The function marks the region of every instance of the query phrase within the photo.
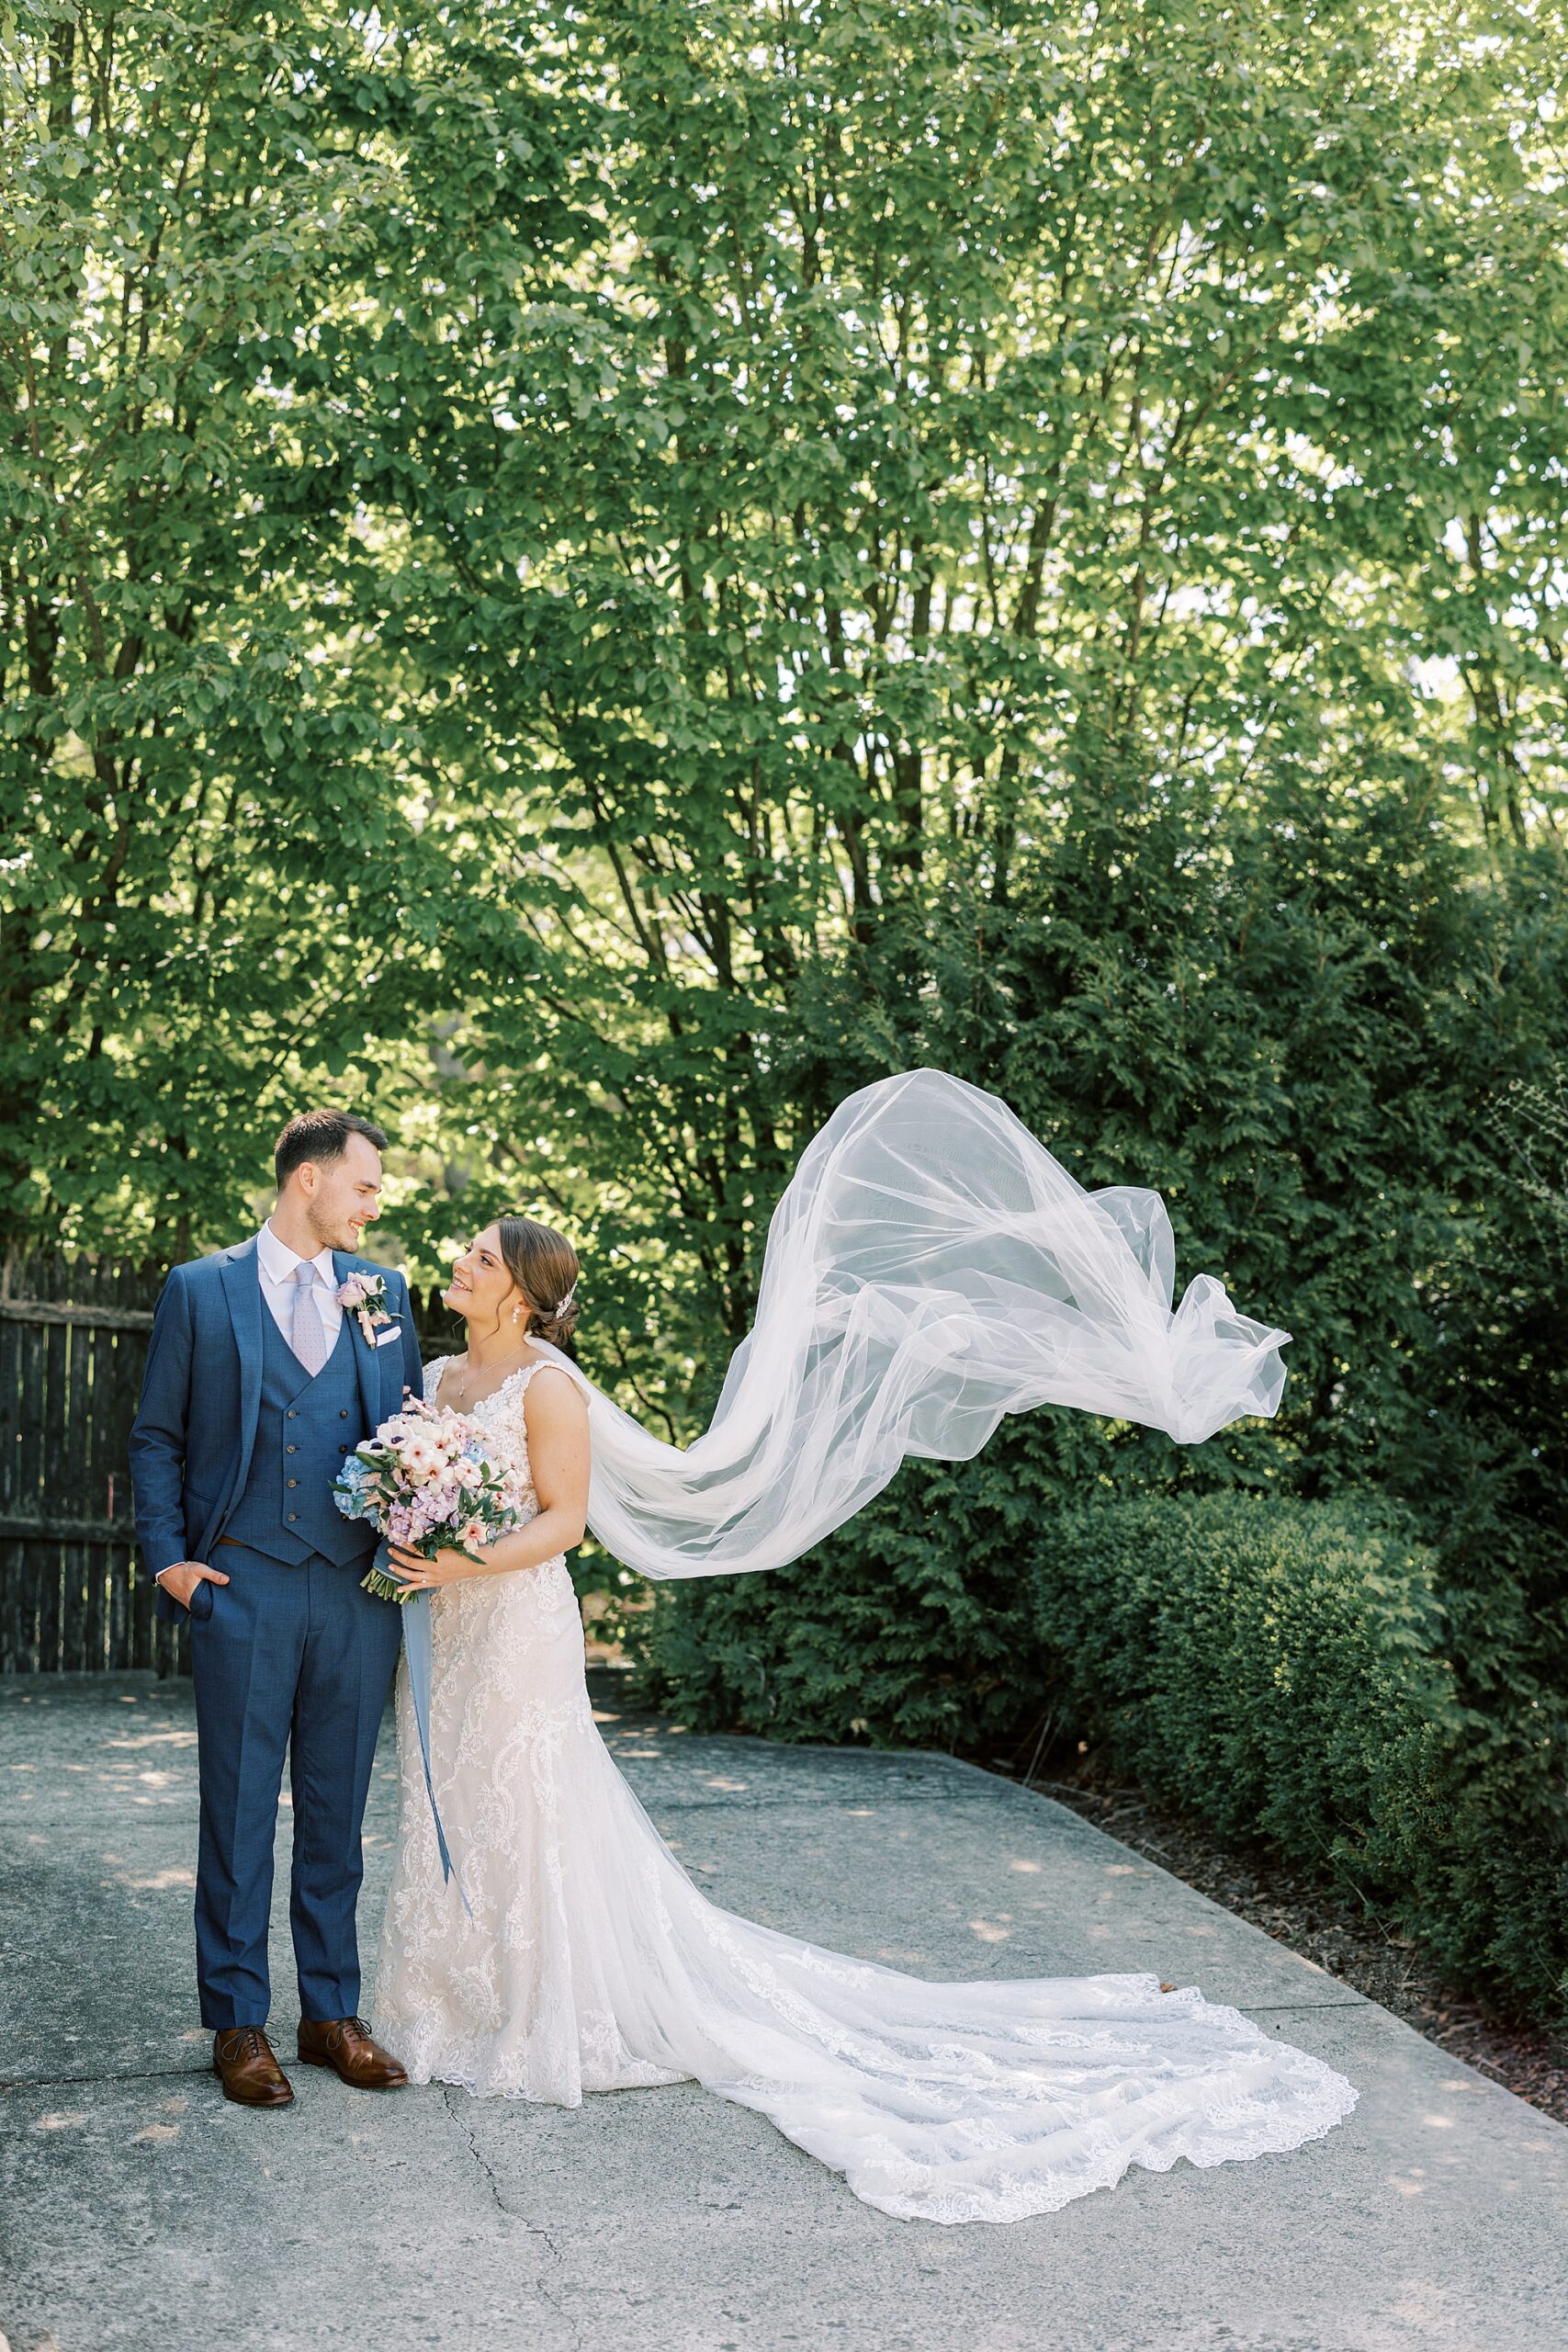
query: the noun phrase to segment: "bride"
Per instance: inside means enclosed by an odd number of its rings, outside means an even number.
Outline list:
[[[685,1453],[661,1444],[587,1380],[570,1356],[579,1261],[564,1238],[522,1215],[497,1218],[457,1258],[446,1300],[468,1323],[468,1351],[425,1368],[426,1398],[475,1419],[527,1486],[532,1516],[475,1562],[451,1550],[428,1562],[394,1544],[393,1562],[430,1616],[429,1790],[407,1659],[398,1673],[400,1826],[377,1969],[376,2023],[417,2081],[570,2107],[591,2092],[694,2080],[767,2118],[871,2204],[900,2219],[1001,2222],[1052,2211],[1141,2166],[1206,2165],[1292,2148],[1327,2132],[1357,2102],[1349,2082],[1225,2007],[1144,1973],[938,1984],[822,1950],[717,1908],[690,1881],[619,1773],[594,1726],[568,1553],[590,1526],[615,1556],[655,1577],[779,1566],[843,1522],[911,1452],[962,1459],[978,1451],[1002,1414],[1050,1400],[1145,1421],[1192,1443],[1243,1414],[1277,1408],[1287,1335],[1238,1316],[1219,1283],[1199,1276],[1172,1314],[1173,1243],[1159,1195],[1128,1187],[1088,1193],[995,1096],[923,1069],[851,1096],[807,1148],[770,1227],[754,1329],[736,1352],[710,1429]],[[452,1880],[446,1877],[432,1799],[450,1840]]]

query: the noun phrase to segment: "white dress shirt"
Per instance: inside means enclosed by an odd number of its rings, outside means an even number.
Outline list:
[[[257,1259],[262,1295],[285,1340],[291,1343],[296,1295],[296,1269],[306,1261],[277,1238],[269,1223],[264,1224],[257,1238]],[[338,1282],[330,1248],[322,1250],[311,1261],[316,1276],[309,1293],[321,1320],[328,1357],[337,1343],[344,1312],[335,1296]]]

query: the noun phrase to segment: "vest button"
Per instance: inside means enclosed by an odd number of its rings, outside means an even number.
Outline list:
[[[286,1416],[288,1419],[298,1417],[295,1408],[288,1408]]]
[[[286,1448],[286,1453],[291,1454],[298,1450],[295,1443],[289,1443]]]
[[[348,1418],[347,1408],[340,1408],[340,1418]]]
[[[298,1487],[299,1482],[297,1478],[289,1478],[287,1482],[288,1487],[292,1489]]]
[[[298,1513],[294,1512],[288,1512],[288,1519],[290,1523],[298,1520]]]

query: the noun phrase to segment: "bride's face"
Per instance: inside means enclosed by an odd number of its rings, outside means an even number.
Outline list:
[[[526,1306],[502,1254],[499,1227],[491,1224],[455,1258],[451,1282],[443,1295],[445,1304],[465,1317],[479,1334],[515,1328],[520,1336]],[[514,1328],[511,1320],[513,1307],[523,1308]]]

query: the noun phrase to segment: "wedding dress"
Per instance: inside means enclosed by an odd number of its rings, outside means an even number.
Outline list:
[[[1165,2171],[1183,2156],[1201,2167],[1291,2149],[1327,2132],[1357,2102],[1346,2079],[1189,1985],[1164,1995],[1154,1973],[937,1984],[826,1951],[723,1910],[697,1891],[621,1776],[595,1726],[586,1685],[582,1627],[564,1555],[538,1567],[444,1586],[432,1594],[431,1771],[456,1870],[444,1881],[405,1662],[397,1680],[400,1825],[376,1978],[375,2027],[418,2082],[445,2081],[473,2092],[576,2107],[586,2093],[695,2080],[719,2096],[757,2111],[886,2214],[937,2222],[1006,2222],[1053,2211],[1140,2167]],[[576,1374],[550,1350],[472,1408],[496,1448],[529,1480],[523,1395],[534,1378]],[[426,1396],[434,1396],[441,1362],[426,1367]]]

